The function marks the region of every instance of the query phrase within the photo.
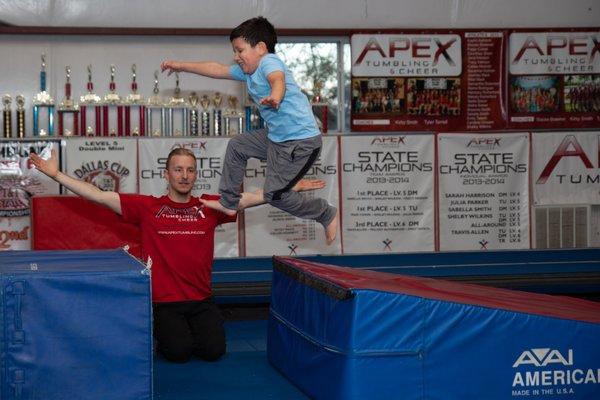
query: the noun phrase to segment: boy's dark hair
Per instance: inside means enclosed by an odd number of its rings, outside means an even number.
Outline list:
[[[261,41],[265,43],[269,53],[275,53],[275,45],[277,42],[277,37],[275,29],[271,23],[266,18],[259,16],[245,21],[231,31],[230,37],[230,41],[240,37],[244,38],[250,45],[254,47]]]
[[[197,159],[194,153],[190,150],[186,148],[177,147],[173,149],[172,149],[168,155],[165,168],[168,169],[169,167],[170,162],[173,157],[173,156],[180,155],[188,156],[194,159],[195,165],[197,161]]]

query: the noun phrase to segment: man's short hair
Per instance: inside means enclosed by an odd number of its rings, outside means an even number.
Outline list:
[[[261,41],[265,43],[269,53],[275,53],[275,45],[277,42],[277,37],[275,29],[271,23],[266,18],[259,16],[245,21],[231,31],[230,37],[230,41],[240,37],[244,38],[252,47],[256,46]]]
[[[175,147],[177,148],[172,149],[169,154],[167,158],[166,165],[166,169],[170,168],[169,167],[170,162],[173,156],[180,155],[188,156],[193,158],[194,160],[194,164],[198,163],[197,162],[197,159],[194,153],[190,150],[186,148],[179,147]]]

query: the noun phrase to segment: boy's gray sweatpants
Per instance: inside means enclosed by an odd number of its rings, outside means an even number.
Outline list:
[[[326,226],[334,219],[337,210],[324,199],[316,198],[310,199],[291,189],[306,173],[318,157],[321,149],[322,141],[320,135],[311,138],[277,143],[268,139],[266,130],[260,130],[243,134],[234,137],[229,141],[225,156],[223,169],[219,187],[219,192],[221,196],[220,203],[228,209],[236,209],[241,198],[240,189],[243,180],[248,158],[255,158],[266,162],[266,176],[263,189],[265,200],[273,206],[300,218],[314,220]]]

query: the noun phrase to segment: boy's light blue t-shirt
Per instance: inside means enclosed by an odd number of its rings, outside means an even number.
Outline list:
[[[269,139],[275,142],[304,139],[316,136],[320,134],[309,102],[305,94],[301,92],[292,75],[283,62],[275,54],[269,53],[260,59],[259,66],[253,74],[245,74],[237,64],[231,65],[230,74],[233,79],[246,82],[249,94],[258,107],[261,115],[267,125]],[[271,94],[271,88],[267,76],[276,71],[283,71],[285,75],[285,82],[286,88],[284,97],[278,110],[268,106],[258,104],[261,99]]]

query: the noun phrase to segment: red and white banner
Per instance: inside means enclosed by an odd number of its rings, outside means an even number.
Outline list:
[[[535,205],[600,204],[600,131],[589,132],[543,132],[533,133],[533,197]]]
[[[529,229],[529,135],[525,133],[511,133],[509,134],[438,134],[438,144],[439,220],[440,250],[472,250],[517,249],[530,247]]]
[[[29,250],[31,246],[30,198],[35,195],[58,195],[60,188],[58,183],[37,171],[29,161],[29,155],[33,151],[44,158],[49,158],[51,149],[56,150],[60,158],[58,141],[7,141],[0,143],[0,250]]]
[[[600,69],[600,31],[580,30],[525,31],[511,31],[509,38],[509,66],[508,127],[515,129],[548,129],[591,128],[600,126]]]
[[[434,135],[406,135],[366,136],[342,137],[341,158],[344,253],[372,253],[430,251],[434,251]]]
[[[445,31],[430,31],[417,33],[399,32],[395,34],[380,35],[358,34],[352,36],[352,89],[351,93],[352,131],[442,131],[500,129],[506,126],[506,116],[502,105],[505,101],[504,86],[505,73],[504,62],[505,31]]]
[[[341,254],[341,242],[339,232],[333,244],[327,246],[323,226],[315,221],[300,219],[269,205],[262,205],[245,210],[245,220],[246,256],[296,255],[325,254]],[[323,179],[326,183],[326,188],[303,193],[304,196],[326,199],[329,203],[339,208],[338,187],[338,139],[334,136],[324,136],[322,149],[320,157],[305,175],[305,179]],[[244,184],[244,190],[251,192],[263,188],[265,173],[265,164],[255,159],[251,159],[248,164]]]
[[[66,143],[65,157],[67,174],[75,178],[91,183],[102,190],[126,193],[137,193],[137,163],[136,156],[137,152],[136,139],[114,138],[84,137],[82,138],[67,138]]]
[[[139,138],[139,157],[140,161],[139,170],[140,193],[159,197],[167,193],[167,183],[164,176],[166,165],[167,156],[173,148],[182,147],[191,150],[197,158],[198,177],[192,193],[195,197],[204,194],[218,194],[218,188],[225,152],[229,138],[201,138],[181,137],[179,138]],[[239,257],[238,236],[238,223],[229,223],[217,227],[215,234],[215,257]]]
[[[455,34],[407,34],[399,33],[394,35],[372,34],[356,34],[351,36],[352,60],[352,75],[367,77],[390,76],[404,77],[413,76],[431,77],[450,76],[459,76],[462,70],[461,37]]]

